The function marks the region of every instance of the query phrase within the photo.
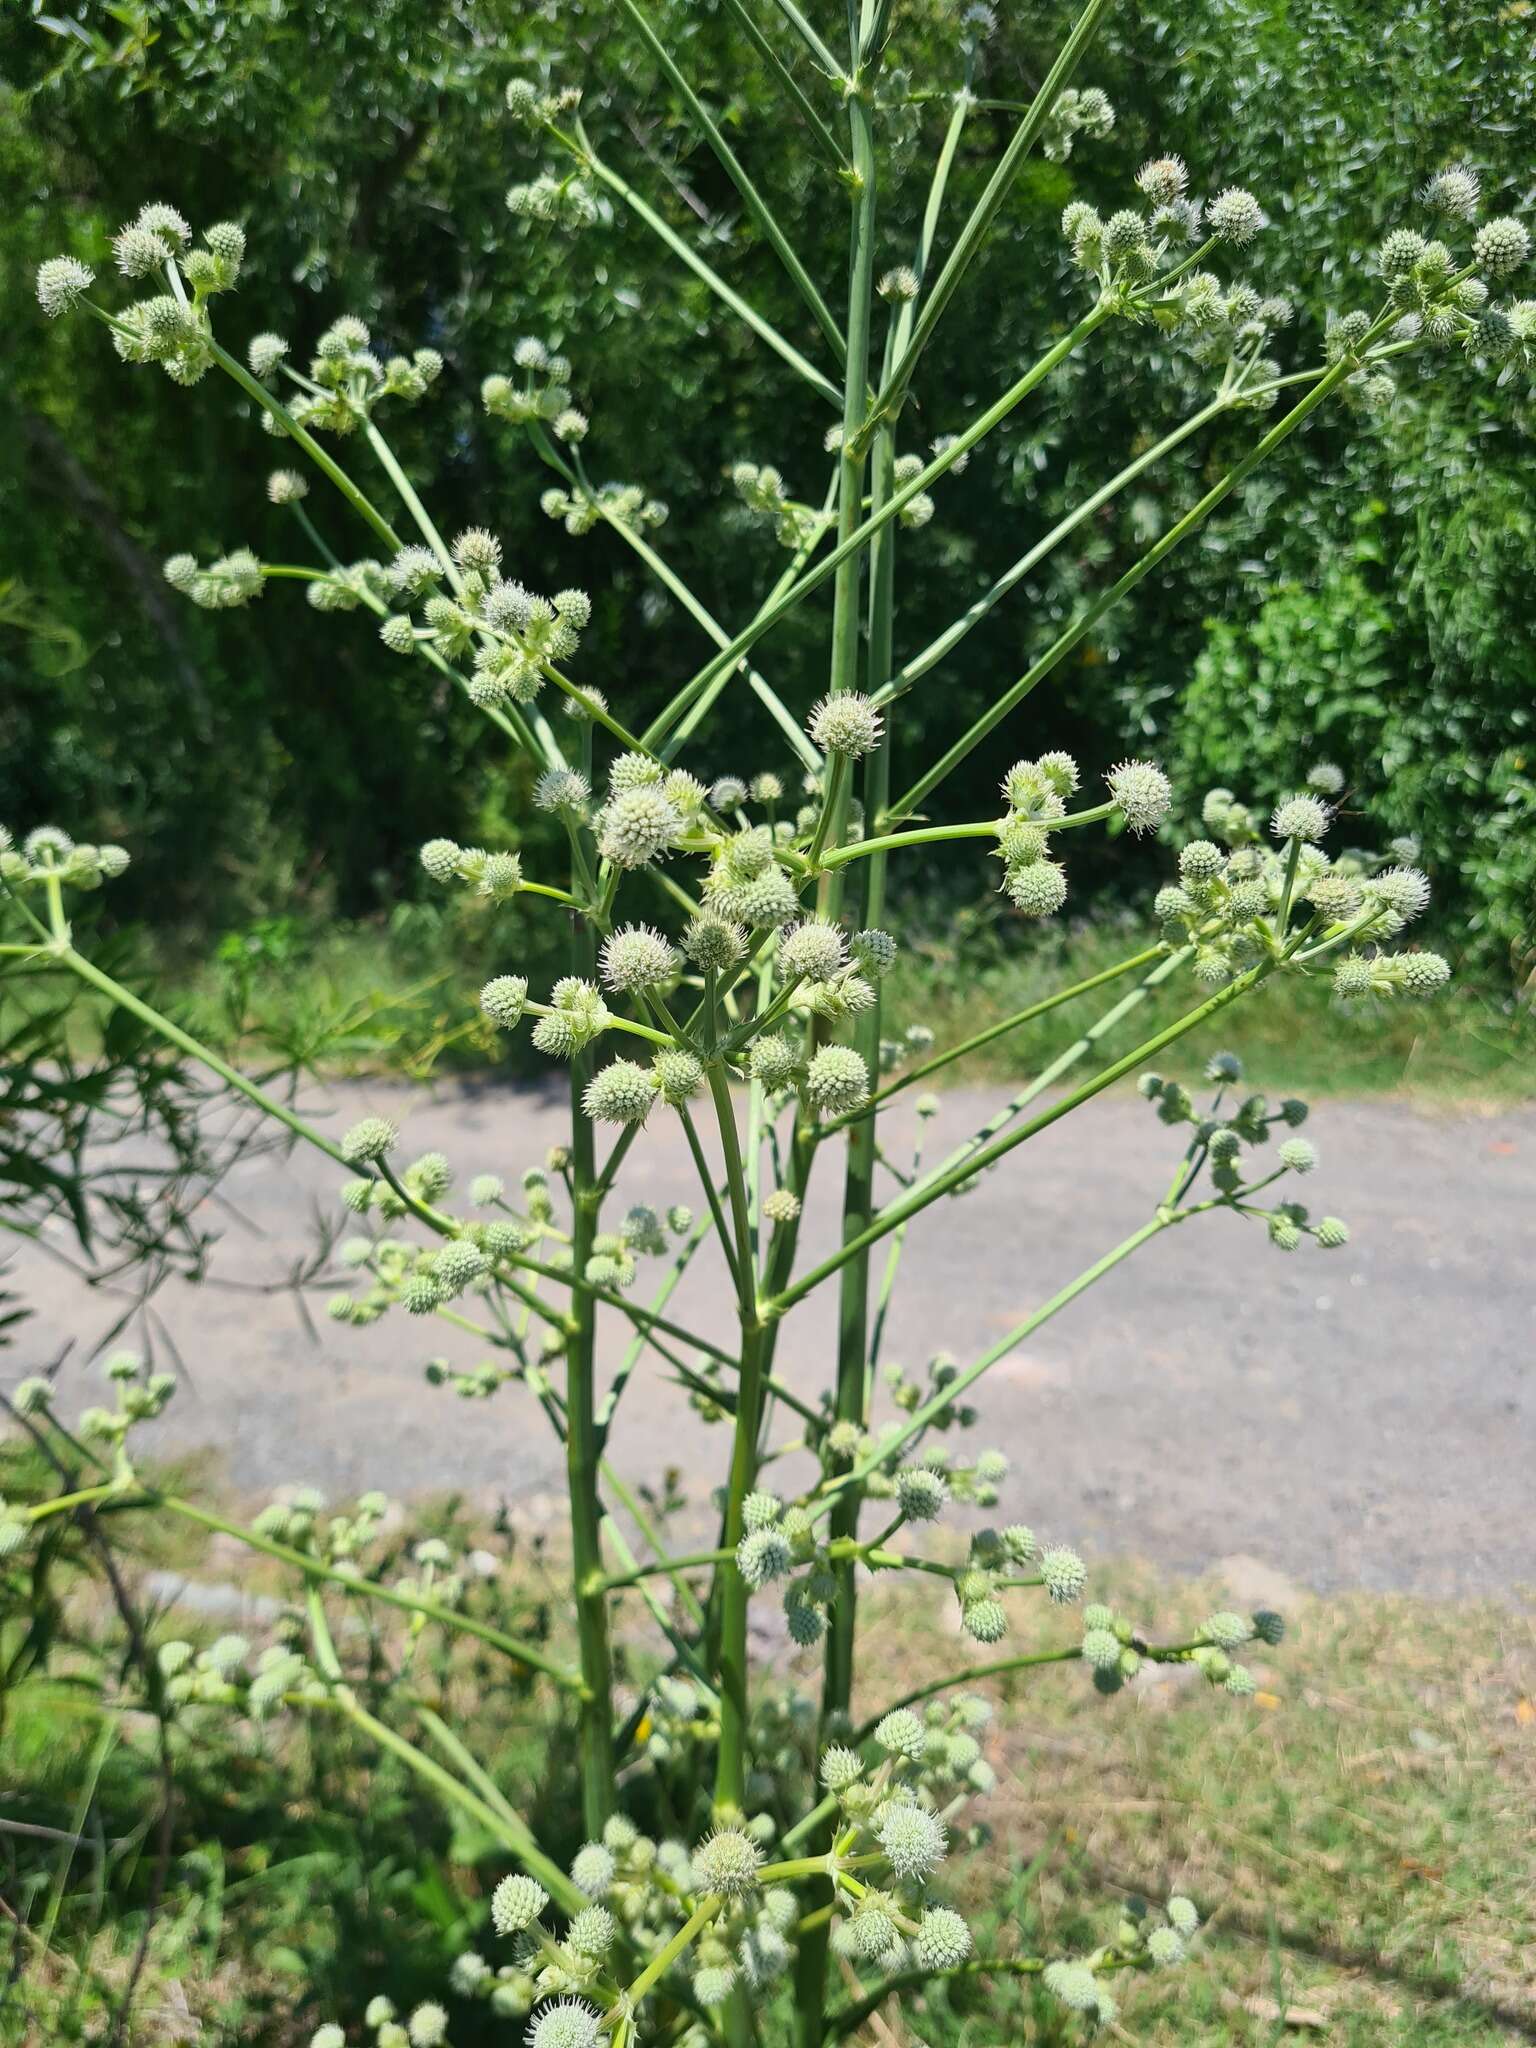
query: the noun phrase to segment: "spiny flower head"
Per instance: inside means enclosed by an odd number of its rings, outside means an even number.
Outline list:
[[[1454,218],[1469,220],[1475,217],[1481,197],[1479,176],[1468,164],[1448,166],[1431,178],[1424,188],[1422,197],[1429,206]]]
[[[838,927],[824,920],[812,918],[782,931],[778,940],[777,958],[780,975],[787,981],[826,982],[838,974],[846,963],[843,933]]]
[[[921,1719],[908,1708],[897,1709],[883,1717],[873,1730],[876,1743],[892,1757],[901,1757],[914,1762],[921,1762],[926,1752],[927,1732]]]
[[[1061,1604],[1069,1604],[1079,1599],[1086,1583],[1087,1573],[1082,1559],[1076,1551],[1063,1545],[1042,1551],[1039,1561],[1039,1572],[1051,1600]]]
[[[426,2001],[416,2007],[408,2018],[406,2030],[410,2048],[441,2048],[447,2037],[448,2016],[444,2008],[434,2001]]]
[[[1098,2010],[1100,1998],[1099,1988],[1093,1970],[1083,1963],[1058,1960],[1047,1965],[1041,1977],[1044,1987],[1072,2011],[1086,2012]]]
[[[524,1012],[528,991],[527,978],[511,975],[505,975],[492,978],[483,986],[480,996],[480,1007],[489,1020],[503,1030],[516,1027]]]
[[[655,1099],[656,1090],[653,1075],[631,1060],[619,1058],[593,1076],[583,1095],[583,1109],[593,1120],[627,1124],[643,1123]]]
[[[1304,1175],[1316,1170],[1318,1159],[1315,1147],[1306,1138],[1294,1137],[1283,1142],[1279,1148],[1278,1156],[1282,1165],[1291,1171]]]
[[[679,963],[679,957],[662,933],[646,925],[631,925],[615,930],[603,943],[600,954],[602,979],[608,988],[622,992],[654,987],[671,979]]]
[[[1252,1638],[1254,1631],[1249,1618],[1229,1611],[1220,1611],[1207,1617],[1200,1628],[1205,1640],[1223,1650],[1230,1651],[1240,1647]]]
[[[943,1859],[947,1849],[947,1831],[936,1815],[915,1804],[892,1802],[884,1808],[875,1830],[876,1837],[895,1876],[908,1880],[925,1880]]]
[[[989,1595],[965,1601],[961,1611],[962,1627],[973,1639],[984,1644],[992,1644],[1001,1640],[1007,1631],[1007,1615],[1002,1603]]]
[[[823,1048],[814,1055],[806,1071],[804,1086],[806,1098],[819,1115],[830,1117],[847,1115],[863,1107],[869,1097],[869,1073],[862,1056],[851,1047],[834,1045]]]
[[[1153,829],[1167,813],[1172,801],[1172,787],[1166,775],[1153,763],[1133,760],[1120,763],[1107,774],[1105,779],[1113,801],[1123,814],[1130,828],[1139,834]]]
[[[341,1149],[349,1160],[367,1161],[381,1159],[397,1145],[399,1136],[398,1128],[389,1120],[381,1117],[367,1117],[352,1125],[343,1136]]]
[[[1240,247],[1253,240],[1266,224],[1264,213],[1254,196],[1242,188],[1230,187],[1219,194],[1206,208],[1206,224],[1210,233],[1223,240]]]
[[[905,1468],[897,1473],[895,1479],[896,1497],[903,1513],[909,1521],[932,1521],[940,1516],[950,1497],[949,1487],[941,1474],[923,1466]]]
[[[1331,821],[1328,805],[1316,796],[1304,794],[1288,797],[1277,806],[1271,817],[1271,830],[1275,837],[1284,840],[1294,839],[1309,843],[1321,840],[1327,833]]]
[[[872,751],[879,741],[882,728],[880,713],[870,698],[858,692],[841,692],[824,698],[814,707],[808,722],[808,729],[813,740],[827,752],[857,757]]]
[[[1386,907],[1401,927],[1422,914],[1430,899],[1431,891],[1428,879],[1419,869],[1408,866],[1400,866],[1387,869],[1368,879],[1362,886],[1365,894]]]
[[[45,260],[36,272],[36,295],[43,311],[50,319],[57,318],[74,307],[95,280],[95,273],[87,264],[73,257],[63,256]]]
[[[951,1909],[939,1907],[928,1910],[922,1916],[914,1943],[916,1959],[920,1967],[927,1971],[938,1972],[955,1969],[969,1957],[973,1944],[970,1929],[962,1917]]]
[[[862,1778],[864,1766],[861,1759],[855,1751],[841,1745],[832,1745],[823,1752],[820,1767],[821,1781],[831,1793],[842,1793]]]
[[[534,2020],[529,2035],[530,2048],[596,2048],[601,2036],[601,2013],[581,2000],[572,1998],[559,2000],[542,2008]]]
[[[721,1828],[692,1850],[692,1862],[699,1888],[727,1899],[741,1898],[757,1888],[761,1853],[756,1842],[744,1830]]]
[[[501,1880],[493,1892],[491,1906],[492,1921],[498,1933],[505,1935],[524,1933],[538,1920],[548,1903],[548,1894],[535,1880],[521,1873],[515,1873]]]
[[[747,1061],[749,1076],[771,1094],[790,1085],[799,1073],[801,1057],[799,1048],[790,1039],[778,1034],[767,1034],[753,1042]]]
[[[680,1048],[669,1048],[658,1051],[653,1060],[652,1069],[658,1094],[671,1106],[679,1106],[694,1098],[703,1087],[705,1078],[703,1067],[694,1055]]]
[[[604,807],[599,818],[599,853],[617,867],[629,869],[641,867],[674,845],[683,832],[683,818],[675,806],[655,786],[643,785],[620,790]]]
[[[570,1867],[570,1875],[577,1888],[589,1898],[597,1898],[613,1884],[617,1867],[612,1853],[603,1843],[589,1842],[576,1852]]]
[[[778,1526],[768,1526],[751,1531],[741,1539],[737,1549],[737,1564],[742,1578],[751,1590],[756,1591],[772,1581],[782,1577],[790,1570],[793,1560],[789,1540]]]
[[[1014,906],[1027,916],[1044,917],[1054,914],[1067,899],[1067,883],[1065,871],[1060,864],[1044,859],[1038,859],[1021,866],[1006,868],[1004,886]]]

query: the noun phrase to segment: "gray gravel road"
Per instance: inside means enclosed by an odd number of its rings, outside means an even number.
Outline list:
[[[1000,1444],[1014,1461],[1003,1512],[1100,1554],[1138,1553],[1185,1572],[1243,1551],[1305,1586],[1499,1592],[1536,1583],[1536,1416],[1531,1239],[1536,1215],[1536,1107],[1458,1119],[1387,1104],[1323,1104],[1308,1127],[1323,1160],[1306,1193],[1353,1225],[1352,1244],[1335,1254],[1274,1252],[1258,1227],[1226,1215],[1191,1222],[1128,1262],[994,1369],[979,1391],[986,1422],[971,1441]],[[312,1339],[288,1297],[214,1286],[166,1288],[156,1300],[190,1376],[158,1440],[219,1451],[227,1477],[243,1493],[304,1481],[337,1496],[371,1485],[399,1494],[455,1487],[535,1513],[554,1513],[561,1466],[542,1417],[516,1388],[489,1404],[461,1402],[422,1379],[429,1348],[474,1364],[475,1340],[396,1315],[369,1330],[338,1329],[318,1313]],[[1171,1136],[1139,1100],[1123,1095],[1093,1103],[1010,1158],[963,1201],[940,1205],[912,1232],[886,1354],[915,1367],[940,1348],[970,1358],[1146,1217],[1172,1166]],[[355,1083],[318,1102],[337,1126],[368,1109],[398,1116],[412,1150],[444,1149],[461,1173],[519,1170],[558,1136],[564,1104],[539,1092],[493,1086],[415,1092]],[[228,1189],[252,1227],[230,1226],[214,1260],[221,1280],[276,1281],[310,1243],[311,1203],[332,1204],[337,1176],[318,1155],[297,1154],[283,1167],[242,1168]],[[635,1479],[678,1465],[696,1502],[724,1461],[724,1445],[649,1366],[630,1384],[614,1458]],[[38,1311],[2,1376],[17,1377],[69,1336],[93,1338],[108,1306],[30,1249],[10,1277]],[[620,1199],[699,1203],[677,1120],[659,1116],[636,1144],[619,1186]],[[826,1381],[834,1306],[824,1293],[793,1313],[781,1338],[779,1371],[802,1393]],[[728,1336],[731,1306],[715,1262],[702,1255],[676,1295],[676,1315],[701,1331]],[[995,1098],[962,1090],[944,1096],[929,1154],[966,1136]],[[834,1242],[838,1189],[825,1171],[809,1202],[807,1242]],[[68,1364],[65,1385],[82,1406],[94,1375]]]

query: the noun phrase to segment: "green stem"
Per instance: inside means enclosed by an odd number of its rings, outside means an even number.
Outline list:
[[[1096,32],[1112,0],[1089,0],[1015,133],[955,243],[932,290],[927,293],[910,339],[874,402],[871,418],[884,419],[899,411],[919,359],[972,260],[980,250],[1023,165]]]
[[[686,1922],[655,1956],[627,1988],[625,1999],[628,2006],[636,2006],[672,1965],[720,1912],[724,1904],[723,1898],[713,1895],[706,1895]]]
[[[845,153],[788,66],[771,45],[742,0],[726,0],[727,7],[788,92],[800,113],[836,167],[846,172],[848,165]]]
[[[598,1470],[601,1447],[595,1412],[596,1300],[590,1292],[577,1287],[571,1301],[571,1327],[567,1342],[566,1446],[574,1594],[581,1668],[585,1686],[577,1730],[583,1823],[589,1839],[597,1839],[613,1809],[614,1773],[610,1653],[606,1596],[598,1584],[603,1568]],[[601,1197],[596,1185],[594,1127],[582,1108],[582,1096],[593,1069],[589,1051],[571,1060],[571,1091],[572,1274],[583,1276],[599,1224]],[[596,945],[588,925],[576,920],[572,937],[572,973],[585,981],[595,979]]]
[[[836,404],[838,396],[836,386],[709,266],[693,250],[620,174],[598,158],[583,130],[578,128],[576,143],[552,130],[602,183],[606,184],[658,237],[689,270],[821,396]]]
[[[651,26],[636,0],[619,1],[685,105],[807,306],[840,364],[845,356],[845,342],[823,298],[780,227],[778,221],[685,76]]]
[[[1161,942],[1023,1008],[956,1045],[938,1053],[876,1091],[868,1107],[856,1115],[867,1116],[888,1099],[939,1070],[1062,1005],[1165,957],[1167,949]]]
[[[971,1178],[1138,1067],[1167,1046],[1204,1023],[1251,990],[1281,963],[1271,958],[1250,969],[1200,1005],[1179,1018],[1025,1124],[969,1156],[949,1170],[942,1170],[898,1201],[881,1210],[864,1231],[765,1306],[765,1312],[777,1319],[866,1246],[879,1240],[905,1220]]]
[[[1074,1645],[1060,1650],[1027,1653],[964,1667],[912,1689],[889,1702],[857,1728],[850,1740],[856,1748],[869,1738],[881,1719],[891,1712],[918,1704],[956,1686],[971,1684],[986,1678],[1004,1675],[1015,1671],[1081,1659],[1081,1645]]]
[[[1080,503],[974,601],[960,617],[891,676],[875,694],[881,704],[891,701],[943,660],[1053,550],[1136,479],[1204,426],[1230,409],[1231,399],[1223,395],[1197,412]]]
[[[653,745],[658,734],[668,731],[687,706],[715,679],[733,669],[762,636],[869,543],[875,533],[895,519],[912,499],[927,490],[1006,417],[1110,317],[1112,306],[1102,300],[998,399],[945,447],[920,473],[894,491],[878,513],[843,536],[835,547],[764,609],[697,675],[685,684],[647,730],[646,740]],[[857,338],[850,334],[850,353]],[[841,461],[848,466],[846,449]]]
[[[1172,552],[1352,372],[1348,358],[1326,372],[1307,395],[1267,433],[1107,591],[1087,606],[1073,623],[1012,687],[1003,694],[892,807],[891,822],[911,815],[988,734],[1084,639],[1093,626]]]

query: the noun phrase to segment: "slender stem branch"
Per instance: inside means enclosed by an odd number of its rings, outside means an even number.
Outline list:
[[[900,409],[920,357],[973,259],[979,252],[1026,159],[1039,138],[1063,90],[1068,85],[1112,1],[1090,0],[1073,28],[954,245],[937,281],[927,294],[910,339],[874,403],[872,418],[884,418]]]
[[[619,0],[622,5],[741,196],[746,207],[807,306],[839,363],[845,358],[845,341],[821,294],[789,242],[772,211],[689,82],[635,0]]]
[[[849,168],[846,154],[786,63],[760,29],[744,0],[726,0],[727,7],[789,93],[801,115],[834,165],[841,170]]]
[[[822,397],[836,404],[838,397],[837,387],[704,261],[619,173],[597,156],[583,130],[578,129],[575,143],[553,130],[591,172],[643,221],[688,269]]]

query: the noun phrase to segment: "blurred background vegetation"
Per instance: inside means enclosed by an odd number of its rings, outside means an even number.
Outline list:
[[[137,927],[202,1000],[204,1026],[235,1035],[252,1001],[329,975],[343,1007],[370,977],[447,992],[410,1041],[442,1050],[459,984],[537,943],[515,908],[468,927],[427,901],[414,850],[433,833],[512,846],[541,828],[525,805],[524,775],[420,666],[398,662],[357,619],[319,617],[282,584],[246,611],[197,612],[161,581],[163,557],[248,543],[281,560],[294,546],[262,483],[278,451],[222,379],[185,391],[120,363],[87,321],[46,330],[30,291],[34,263],[63,249],[103,266],[115,226],[148,198],[245,223],[252,245],[242,290],[221,315],[232,347],[270,326],[304,347],[339,312],[360,312],[389,350],[431,343],[449,364],[429,403],[398,418],[399,448],[445,527],[489,523],[536,588],[582,583],[596,601],[582,669],[634,725],[704,658],[698,629],[607,531],[574,540],[538,510],[548,478],[519,434],[480,415],[478,384],[531,331],[571,354],[595,477],[642,484],[675,508],[658,544],[723,621],[745,618],[779,561],[728,485],[733,461],[774,462],[798,496],[821,496],[823,412],[625,212],[576,235],[510,217],[504,189],[546,167],[501,106],[507,77],[550,73],[584,87],[586,121],[607,156],[785,332],[814,350],[806,314],[638,39],[604,0],[141,0],[56,14],[29,0],[0,27],[0,170],[11,198],[0,241],[0,814],[14,825],[49,819],[131,847],[136,863],[102,913]],[[1415,833],[1438,890],[1440,934],[1487,1018],[1508,1020],[1536,959],[1536,692],[1530,391],[1412,369],[1385,421],[1328,409],[1105,623],[1002,744],[1073,747],[1094,770],[1131,749],[1158,753],[1193,806],[1214,781],[1269,800],[1320,756],[1346,769],[1362,838]],[[1198,189],[1250,185],[1271,214],[1253,281],[1295,296],[1294,361],[1312,360],[1328,309],[1358,300],[1372,249],[1440,163],[1473,160],[1498,211],[1529,209],[1534,16],[1526,0],[1445,8],[1441,0],[1147,0],[1112,12],[1082,78],[1108,90],[1119,116],[1109,140],[1027,166],[1001,234],[926,359],[913,445],[954,427],[1048,341],[1075,299],[1055,221],[1075,196],[1112,210],[1149,152],[1185,154]],[[902,657],[920,647],[1060,513],[1191,408],[1190,368],[1138,330],[1080,358],[940,487],[934,523],[902,542]],[[1027,664],[1085,592],[1119,573],[1253,434],[1240,413],[1108,508],[903,702],[899,746],[909,767]],[[720,0],[656,0],[671,40],[817,275],[836,281],[846,260],[842,196]],[[881,264],[906,259],[944,111],[929,98],[958,82],[954,7],[908,5],[899,56],[911,88],[884,213]],[[1005,103],[1027,97],[1070,16],[1058,4],[1005,12],[980,61],[977,91]],[[778,628],[760,658],[782,696],[803,709],[822,688],[820,604]],[[745,693],[702,773],[784,764],[782,743]],[[959,220],[994,165],[1013,117],[982,110],[968,124],[950,206]],[[1165,853],[1076,867],[1077,899],[1142,904]],[[959,884],[907,868],[929,930],[987,914],[975,863]],[[948,797],[956,817],[992,802],[993,748]],[[311,508],[344,559],[364,543],[319,491]],[[1016,921],[995,931],[1004,958],[1025,950]],[[940,942],[912,991],[930,998]]]

